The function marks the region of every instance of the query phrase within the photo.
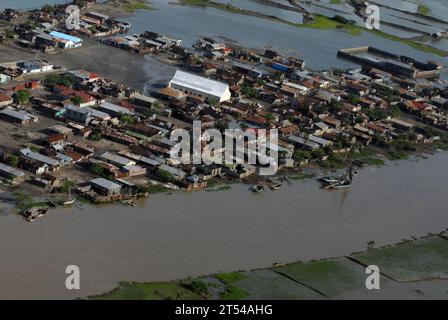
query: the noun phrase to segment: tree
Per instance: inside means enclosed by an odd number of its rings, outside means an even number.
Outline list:
[[[215,98],[210,98],[209,100],[208,98],[208,102],[211,106],[215,106],[220,102]]]
[[[326,154],[324,150],[320,148],[319,149],[313,150],[312,153],[312,157],[315,159],[319,159],[325,156]]]
[[[195,293],[198,295],[203,296],[207,295],[208,293],[208,287],[206,283],[200,280],[193,280],[189,285],[190,289]]]
[[[102,137],[102,136],[100,132],[94,132],[94,133],[90,135],[90,139],[94,141],[100,141]]]
[[[271,113],[267,113],[264,117],[266,121],[266,126],[268,127],[274,122],[275,118],[273,114]]]
[[[49,13],[53,13],[55,12],[55,8],[52,5],[46,4],[42,6],[41,10]]]
[[[11,155],[10,157],[9,155],[7,162],[10,166],[14,167],[18,167],[19,163],[20,165],[20,160],[19,156],[15,155]]]
[[[159,175],[164,181],[169,182],[170,182],[175,180],[173,175],[169,172],[164,170],[159,170]]]
[[[22,90],[18,90],[15,94],[15,98],[17,103],[22,104],[27,104],[29,101],[31,97],[31,93],[27,90],[23,89]]]
[[[55,74],[49,74],[45,79],[45,85],[49,87],[52,87],[60,83],[61,79],[59,75]]]
[[[330,103],[329,108],[330,112],[335,113],[337,113],[341,111],[343,106],[342,102],[338,101],[339,100],[332,99]]]
[[[70,99],[73,104],[78,105],[82,104],[84,101],[82,97],[78,96],[75,96]]]
[[[63,193],[68,193],[72,187],[73,188],[76,184],[76,182],[68,179],[66,179],[62,184],[60,188],[60,192]]]
[[[73,86],[76,82],[76,78],[73,75],[69,74],[65,74],[60,80],[58,84],[60,84],[69,87]]]
[[[216,124],[216,128],[222,132],[224,132],[227,128],[228,130],[228,121],[221,119],[219,120],[218,120]]]
[[[104,168],[101,164],[97,163],[95,163],[91,165],[89,169],[90,169],[90,171],[100,176],[102,176],[104,173]]]
[[[119,118],[121,122],[129,124],[131,124],[135,122],[135,118],[133,116],[125,114],[120,114]]]
[[[5,37],[9,39],[13,39],[15,35],[15,32],[11,29],[6,29],[2,32],[4,32]]]

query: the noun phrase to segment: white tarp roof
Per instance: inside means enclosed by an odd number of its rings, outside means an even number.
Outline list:
[[[188,88],[214,96],[221,98],[226,93],[228,89],[228,85],[224,83],[196,75],[188,73],[178,70],[170,82],[172,84]]]

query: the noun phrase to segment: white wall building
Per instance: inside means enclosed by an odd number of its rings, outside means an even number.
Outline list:
[[[230,99],[231,95],[228,84],[213,80],[203,77],[178,70],[170,82],[169,87],[179,90],[189,95],[201,97],[207,99],[215,99],[220,102],[226,101]]]

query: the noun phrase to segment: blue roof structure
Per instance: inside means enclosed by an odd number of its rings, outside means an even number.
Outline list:
[[[54,31],[53,30],[50,34],[51,36],[62,39],[69,41],[71,41],[75,43],[81,43],[82,41],[82,39],[66,34],[60,32]]]

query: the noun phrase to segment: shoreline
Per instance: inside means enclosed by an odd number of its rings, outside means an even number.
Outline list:
[[[213,184],[204,188],[196,190],[178,189],[171,189],[161,186],[160,190],[156,184],[152,186],[159,190],[151,192],[145,197],[138,198],[138,202],[144,202],[151,201],[151,196],[160,194],[168,196],[174,193],[221,192],[229,190],[232,186],[236,185],[253,186],[260,183],[268,185],[279,181],[283,184],[297,183],[301,181],[311,181],[330,173],[334,173],[348,170],[349,166],[344,164],[340,166],[326,168],[321,165],[315,163],[311,163],[304,166],[283,169],[276,174],[272,176],[265,177],[261,176],[250,176],[246,178],[229,180],[215,179]],[[388,158],[384,153],[376,153],[368,151],[365,153],[360,152],[358,157],[355,157],[356,152],[350,160],[352,161],[357,160],[366,162],[366,166],[359,170],[366,170],[395,164],[399,164],[403,161],[412,161],[427,160],[429,157],[441,152],[448,153],[448,149],[436,149],[434,148],[421,150],[414,152],[409,152],[397,159]],[[53,208],[49,211],[59,208],[74,210],[76,206],[63,204],[63,198],[68,195],[64,193],[59,193],[55,194],[51,197],[45,197],[46,193],[36,197],[27,195],[25,196],[33,201],[22,204],[19,199],[22,193],[16,190],[14,186],[9,187],[3,184],[4,191],[13,195],[17,201],[17,205],[11,208],[9,213],[4,210],[0,213],[4,216],[13,215],[20,215],[25,210],[45,206]],[[94,208],[106,206],[121,206],[125,205],[127,200],[123,200],[101,203],[94,203],[80,195],[74,197],[77,203],[90,205]],[[5,203],[1,198],[0,203]],[[13,202],[13,200],[8,200],[8,202]]]
[[[404,44],[420,51],[430,53],[442,57],[448,57],[448,51],[439,49],[429,45],[383,32],[379,30],[369,30],[366,28],[338,21],[326,16],[319,14],[315,15],[316,19],[314,22],[306,24],[300,24],[285,20],[273,15],[268,15],[255,11],[244,9],[207,0],[180,0],[178,5],[203,7],[205,8],[209,7],[228,12],[232,14],[240,14],[252,16],[277,22],[300,28],[308,28],[328,30],[333,29],[337,29],[345,31],[354,36],[358,36],[364,32],[369,32],[389,40]]]
[[[303,299],[307,300],[324,299],[339,299],[344,296],[353,294],[352,290],[356,290],[367,296],[372,296],[371,292],[362,287],[364,283],[355,275],[367,266],[366,261],[384,261],[389,263],[381,266],[387,271],[380,271],[380,280],[387,283],[385,289],[383,284],[381,288],[388,293],[380,292],[376,298],[380,298],[392,291],[399,300],[411,293],[406,292],[409,287],[415,286],[414,295],[423,295],[427,292],[417,289],[422,283],[435,287],[446,279],[441,276],[437,277],[431,274],[440,272],[438,266],[431,266],[423,271],[419,269],[414,276],[405,263],[416,263],[420,248],[428,243],[436,243],[448,248],[447,230],[443,230],[439,233],[426,235],[418,238],[404,239],[400,242],[375,248],[373,242],[366,251],[354,252],[344,256],[323,258],[318,260],[300,261],[285,263],[275,263],[270,267],[264,267],[247,270],[239,270],[223,273],[217,273],[162,282],[144,282],[122,281],[112,290],[84,298],[90,300],[111,300],[120,299],[143,300],[173,300],[189,298],[195,300],[233,300],[256,299]],[[344,272],[345,279],[352,278],[353,283],[349,283],[341,288],[333,289],[334,283],[339,281],[330,276]],[[435,256],[439,258],[435,248],[428,246],[426,254]],[[297,288],[286,290],[275,285],[282,281],[283,288],[294,284]],[[243,282],[249,278],[252,278],[249,286]],[[397,282],[392,290],[390,280]],[[448,299],[448,296],[441,295],[437,298]],[[381,259],[375,257],[386,256]],[[269,272],[271,277],[266,277]]]

